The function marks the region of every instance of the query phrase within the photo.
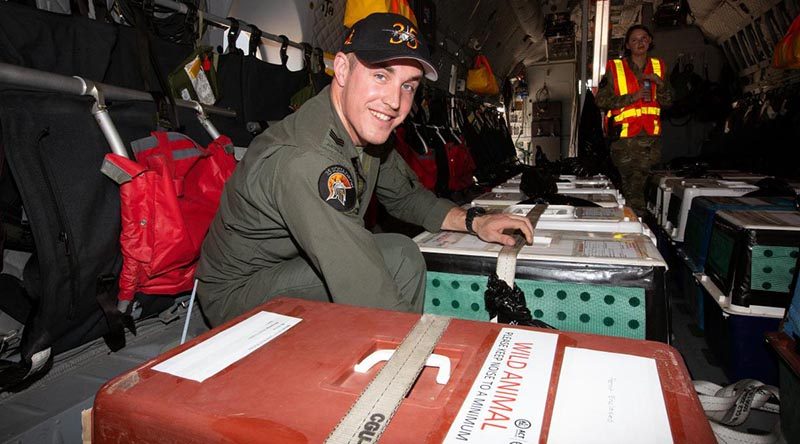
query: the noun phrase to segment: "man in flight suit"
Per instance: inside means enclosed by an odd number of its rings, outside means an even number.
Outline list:
[[[440,199],[421,186],[413,172],[393,149],[384,145],[391,133],[406,118],[423,75],[434,82],[438,74],[429,59],[429,50],[414,25],[401,15],[373,14],[354,25],[334,59],[334,82],[294,113],[255,138],[225,188],[218,212],[205,239],[197,272],[199,301],[208,320],[215,326],[278,295],[421,313],[425,288],[425,263],[414,241],[397,234],[373,234],[364,228],[363,217],[373,192],[392,215],[430,230],[472,231],[485,241],[514,244],[504,229],[520,229],[529,242],[533,241],[530,221],[519,216],[469,214],[448,200]]]

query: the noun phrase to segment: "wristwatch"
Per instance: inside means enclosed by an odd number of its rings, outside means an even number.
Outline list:
[[[473,228],[473,222],[476,217],[484,215],[488,212],[486,209],[481,207],[473,206],[468,209],[466,213],[465,224],[466,229],[468,233],[475,235],[476,233]]]

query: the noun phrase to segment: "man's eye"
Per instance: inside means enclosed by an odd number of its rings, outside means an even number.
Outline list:
[[[377,80],[382,81],[386,80],[386,76],[384,74],[380,73],[376,73],[374,76]]]
[[[403,86],[402,86],[405,91],[412,92],[412,93],[415,92],[416,88],[414,85],[410,84],[403,84]]]

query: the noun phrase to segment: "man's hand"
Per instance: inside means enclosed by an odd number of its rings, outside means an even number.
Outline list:
[[[641,88],[634,92],[627,95],[631,97],[631,103],[633,103],[643,99],[644,95],[644,92],[642,88]]]
[[[476,217],[473,221],[473,229],[480,239],[487,242],[492,242],[510,246],[515,245],[515,240],[513,236],[502,232],[508,229],[515,230],[520,230],[529,245],[533,243],[533,226],[528,218],[521,216],[505,214],[489,214]]]
[[[533,243],[533,227],[530,221],[526,217],[501,213],[493,213],[475,217],[472,224],[472,228],[481,240],[488,242],[492,242],[510,246],[514,245],[515,241],[512,235],[514,230],[520,230],[529,245]],[[454,207],[449,211],[442,224],[441,228],[445,230],[465,232],[466,228],[465,222],[466,216],[466,211],[458,207]],[[510,230],[511,234],[506,234],[502,232],[506,230]]]

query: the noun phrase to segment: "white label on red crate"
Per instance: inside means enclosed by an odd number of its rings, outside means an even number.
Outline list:
[[[498,444],[521,443],[538,443],[544,414],[558,338],[557,334],[509,328],[503,328],[499,334],[444,440],[444,444],[463,443],[489,443]]]
[[[201,382],[213,376],[277,337],[301,321],[301,319],[270,312],[262,311],[194,346],[153,367],[154,370]]]
[[[548,444],[592,443],[597,444],[667,444],[673,442],[655,359],[622,354],[567,347],[564,353],[547,441]]]

